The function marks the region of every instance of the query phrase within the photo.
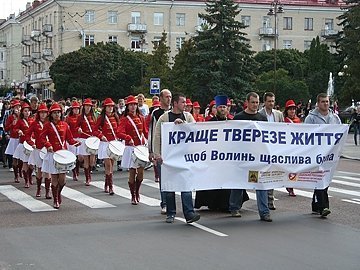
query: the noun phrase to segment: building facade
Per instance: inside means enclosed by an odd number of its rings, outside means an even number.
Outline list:
[[[171,50],[171,59],[175,56],[185,40],[197,34],[204,23],[199,17],[199,13],[204,13],[205,1],[183,1],[141,0],[127,1],[113,0],[109,1],[97,0],[43,0],[30,2],[24,11],[16,18],[21,26],[20,30],[22,51],[22,58],[18,68],[22,70],[24,82],[36,89],[40,89],[43,95],[48,95],[42,90],[53,88],[52,82],[49,76],[49,69],[54,60],[60,55],[100,42],[109,42],[116,43],[130,50],[149,52],[153,51],[153,42],[160,40],[163,32],[167,33],[168,46]],[[331,45],[339,29],[337,17],[343,13],[341,9],[345,4],[340,0],[236,0],[241,9],[238,19],[248,27],[244,30],[247,34],[254,51],[295,48],[301,51],[308,49],[313,38],[320,36],[322,42]]]

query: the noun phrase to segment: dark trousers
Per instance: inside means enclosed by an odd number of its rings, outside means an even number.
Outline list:
[[[328,191],[328,187],[324,189],[322,189],[314,190],[313,198],[312,203],[312,211],[321,213],[324,208],[329,208],[329,202]]]

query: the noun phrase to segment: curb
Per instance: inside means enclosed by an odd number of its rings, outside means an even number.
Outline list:
[[[341,155],[340,158],[352,160],[356,160],[360,161],[360,158],[358,157],[354,157],[343,155]]]

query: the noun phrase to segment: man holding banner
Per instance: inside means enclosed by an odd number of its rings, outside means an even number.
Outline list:
[[[195,121],[191,113],[185,112],[186,102],[186,97],[182,94],[175,94],[172,98],[172,107],[171,111],[168,111],[161,115],[156,124],[155,132],[154,137],[154,155],[157,162],[161,164],[162,163],[162,159],[161,152],[162,154],[161,143],[161,127],[162,123],[168,122],[172,122],[176,125],[179,124],[190,123],[194,123]],[[197,213],[195,213],[192,198],[192,191],[182,191],[181,194],[183,212],[187,223],[191,223],[196,221],[200,219],[200,215]],[[167,216],[166,221],[168,223],[173,223],[175,218],[176,213],[175,192],[166,192],[166,212]]]
[[[267,121],[266,117],[258,112],[259,102],[259,95],[253,92],[248,93],[246,98],[248,105],[246,109],[238,114],[235,115],[234,120],[239,120],[262,121]],[[257,205],[260,217],[260,220],[268,222],[272,221],[268,204],[268,190],[256,190]],[[242,204],[243,196],[243,189],[232,189],[230,194],[229,205],[232,217],[236,217],[236,216],[240,217],[240,209]]]
[[[341,124],[340,118],[329,109],[330,104],[328,95],[324,93],[320,93],[317,97],[317,108],[309,112],[309,115],[305,119],[304,124]],[[324,218],[332,212],[329,209],[328,186],[324,189],[315,189],[314,191],[312,203],[312,212],[319,214]]]

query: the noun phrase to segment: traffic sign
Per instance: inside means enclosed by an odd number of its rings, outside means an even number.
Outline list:
[[[153,95],[160,94],[160,78],[151,78],[150,81],[150,94]]]

